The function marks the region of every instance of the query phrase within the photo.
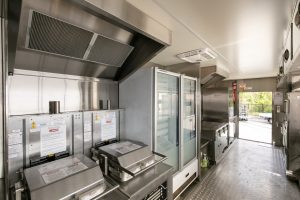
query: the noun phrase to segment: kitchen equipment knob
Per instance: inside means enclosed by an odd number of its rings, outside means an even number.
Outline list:
[[[289,58],[290,54],[289,50],[287,49],[286,49],[283,56],[284,57],[284,61],[287,62]]]

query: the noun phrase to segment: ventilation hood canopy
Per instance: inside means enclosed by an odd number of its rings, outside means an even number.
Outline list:
[[[216,65],[217,66],[201,67],[201,83],[202,87],[206,88],[207,87],[211,85],[228,77],[228,72],[224,70]]]
[[[9,71],[12,75],[15,68],[22,69],[65,74],[121,80],[147,62],[159,52],[171,43],[171,32],[163,26],[149,17],[126,1],[120,0],[66,0],[62,1],[58,0],[45,0],[41,1],[31,0],[10,0],[8,7],[8,27]]]

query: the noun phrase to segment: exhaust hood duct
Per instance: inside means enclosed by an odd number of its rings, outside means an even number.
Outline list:
[[[14,69],[21,69],[46,72],[92,77],[113,79],[118,81],[124,78],[147,62],[171,43],[171,32],[163,26],[149,17],[126,1],[122,0],[48,0],[39,1],[33,0],[9,0],[9,12],[14,10],[13,7],[20,7],[19,12],[14,11],[8,19],[9,41],[17,41],[17,43],[9,42],[8,46],[17,50],[9,52],[9,73],[13,74]]]
[[[208,67],[201,67],[201,84],[203,88],[209,87],[211,85],[228,77],[228,72],[227,72],[219,67],[217,66],[210,66]]]
[[[133,49],[134,47],[117,41],[80,28],[62,21],[50,17],[34,11],[30,12],[29,25],[27,31],[28,38],[26,41],[26,47],[33,50],[36,50],[79,59],[94,62],[105,65],[121,67],[124,62]]]

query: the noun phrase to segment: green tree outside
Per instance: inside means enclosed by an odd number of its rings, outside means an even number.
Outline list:
[[[272,92],[240,92],[239,94],[239,98],[240,106],[242,106],[247,109],[248,114],[254,115],[258,115],[258,113],[271,113],[272,111]]]

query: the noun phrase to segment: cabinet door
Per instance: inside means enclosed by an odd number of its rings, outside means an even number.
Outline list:
[[[169,158],[165,162],[170,165],[178,172],[179,166],[179,81],[179,77],[171,74],[160,72],[156,72],[156,96],[155,100],[156,108],[155,114],[156,116],[155,125],[156,123],[155,131],[155,151],[165,155]]]
[[[196,80],[184,77],[182,80],[182,115],[181,113],[182,119],[182,153],[183,167],[196,157],[196,141],[197,143],[196,136]]]
[[[288,94],[289,103],[288,116],[288,127],[287,138],[288,136],[287,143],[287,161],[288,161],[287,165],[287,169],[293,171],[295,171],[300,170],[300,147],[299,149],[300,143],[300,125],[299,120],[300,100],[300,93],[298,92],[293,92]]]

